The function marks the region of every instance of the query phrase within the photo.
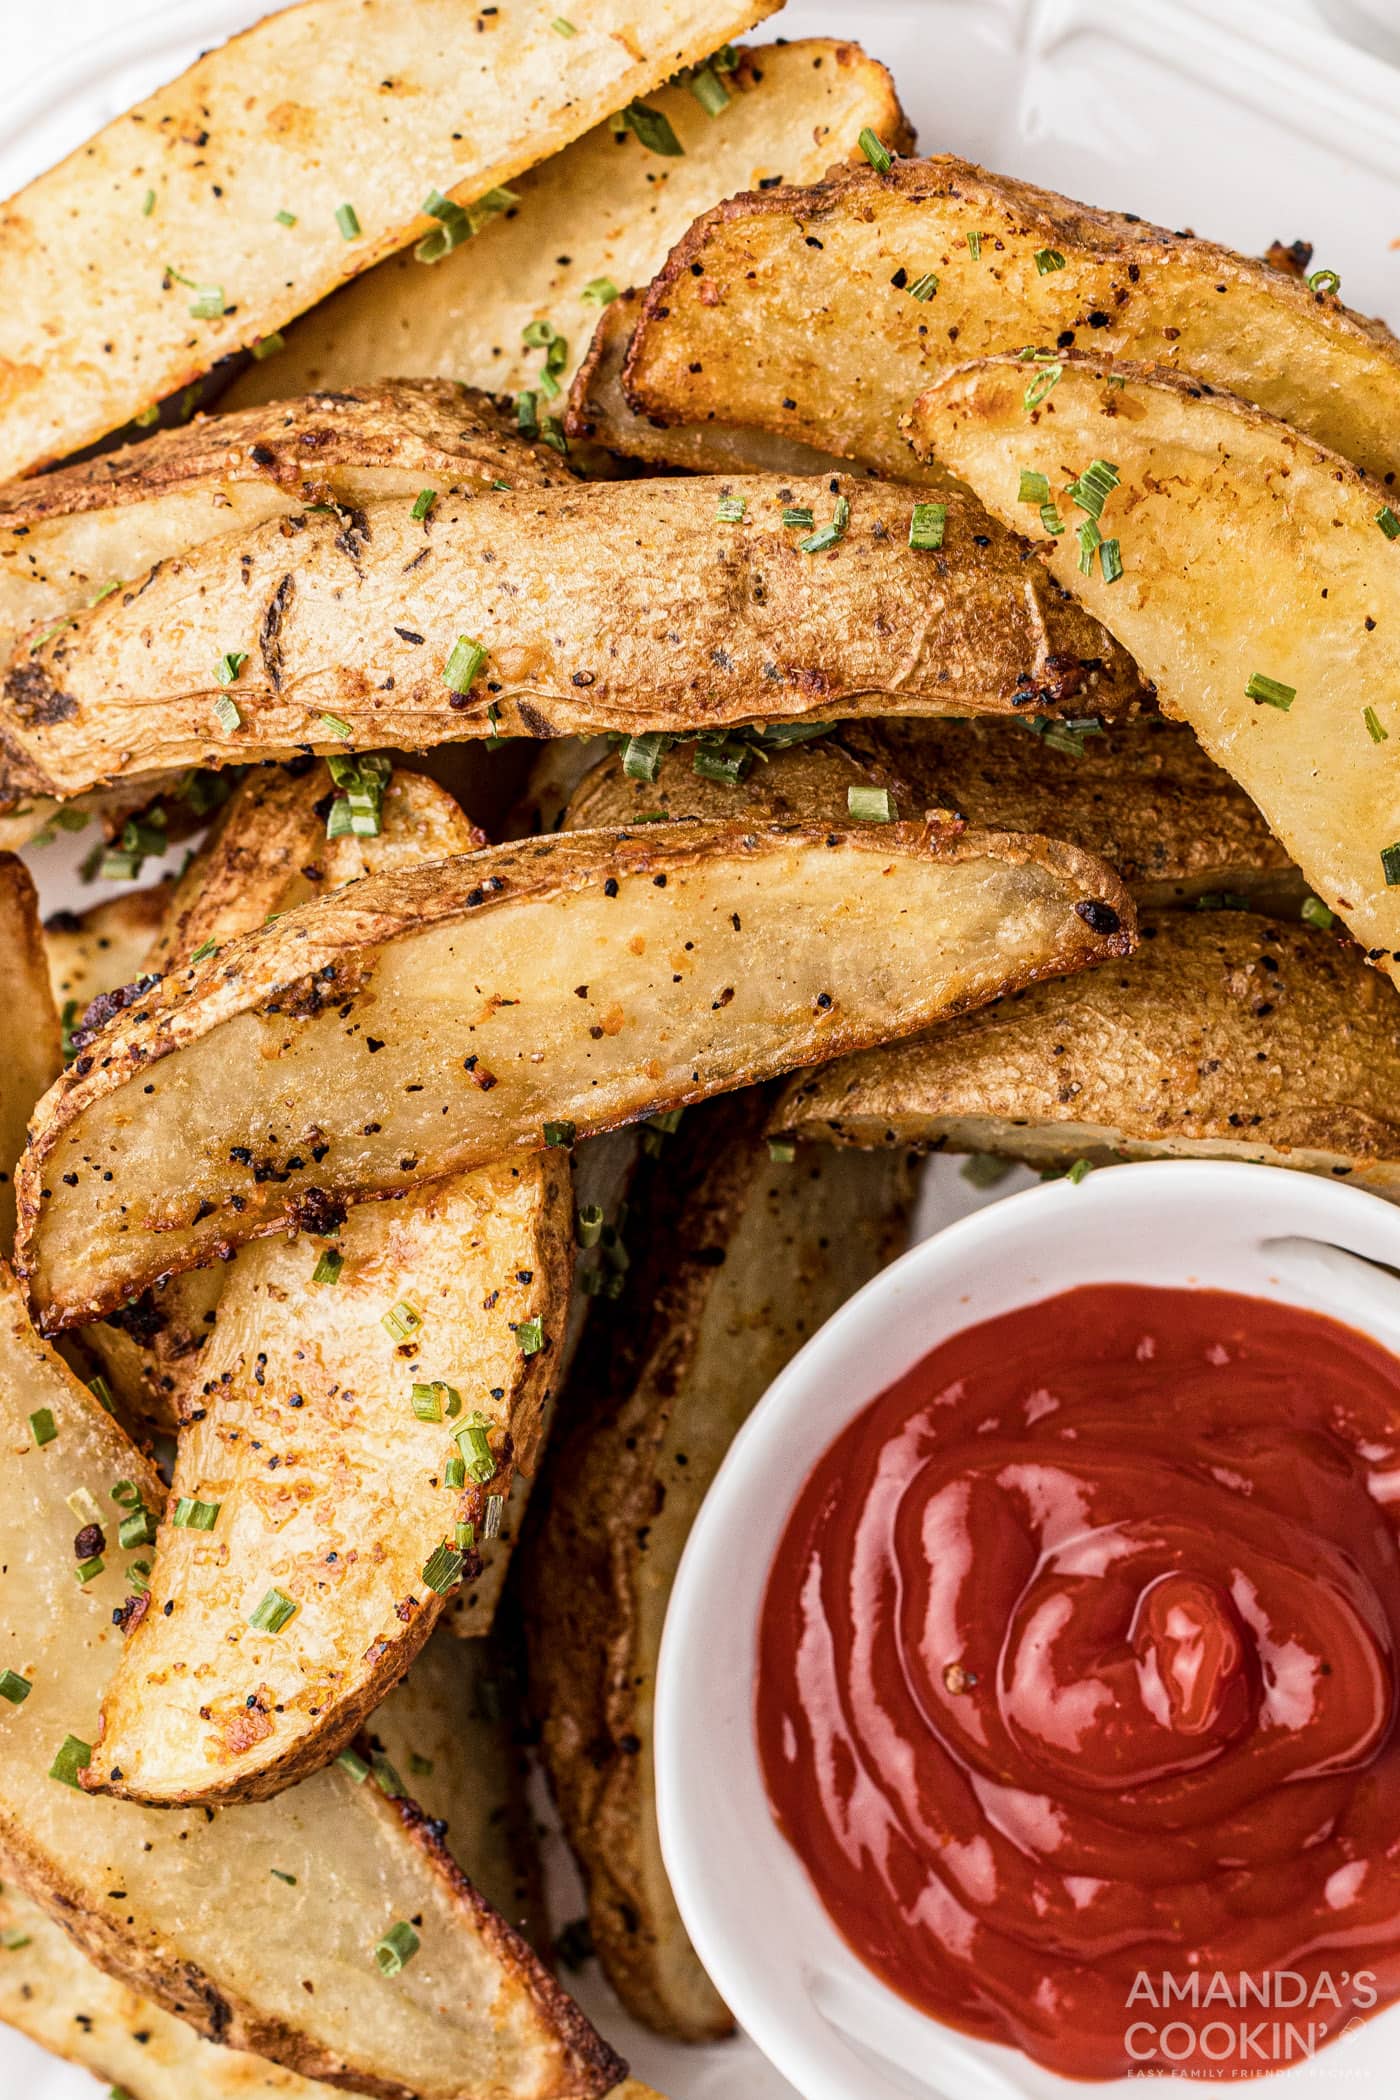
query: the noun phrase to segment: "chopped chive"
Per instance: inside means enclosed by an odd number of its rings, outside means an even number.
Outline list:
[[[939,287],[939,278],[934,272],[926,272],[908,287],[908,296],[922,303],[928,302],[935,296]]]
[[[444,1485],[449,1490],[460,1490],[465,1484],[465,1462],[459,1453],[455,1453],[446,1460],[444,1470]]]
[[[337,207],[335,215],[337,225],[343,238],[348,241],[360,237],[362,228],[353,204],[346,202]]]
[[[463,696],[468,693],[485,663],[488,652],[477,640],[459,635],[443,668],[443,678],[448,690]]]
[[[382,1317],[381,1324],[396,1343],[405,1343],[425,1325],[423,1315],[406,1300],[400,1300]]]
[[[80,1788],[78,1774],[90,1764],[92,1755],[91,1746],[71,1734],[65,1738],[49,1770],[48,1776],[76,1789]]]
[[[496,1459],[492,1454],[485,1417],[478,1414],[453,1433],[470,1477],[482,1486],[493,1477],[497,1469]]]
[[[614,302],[620,296],[619,287],[610,279],[604,275],[590,280],[581,289],[579,296],[581,300],[604,307]]]
[[[148,1594],[150,1585],[151,1565],[150,1560],[138,1559],[129,1565],[126,1572],[126,1580],[129,1587],[139,1594]]]
[[[0,1931],[0,1947],[7,1951],[19,1951],[32,1944],[32,1936],[17,1927]],[[124,2093],[122,2089],[112,2088],[108,2096],[108,2100],[113,2100],[113,2095],[117,2096],[117,2100],[131,2100],[131,2096]]]
[[[604,1213],[601,1206],[593,1204],[578,1207],[575,1220],[575,1240],[580,1248],[587,1249],[596,1245],[602,1234],[604,1223]]]
[[[297,223],[297,216],[286,209],[279,209],[275,215],[275,222],[285,227],[294,227]]]
[[[500,1534],[505,1501],[504,1495],[494,1494],[486,1498],[482,1527],[482,1536],[484,1540],[492,1540]]]
[[[1375,707],[1368,705],[1363,711],[1363,718],[1368,734],[1373,742],[1378,743],[1388,740],[1389,733],[1381,722]]]
[[[516,1331],[517,1344],[524,1356],[533,1356],[545,1346],[541,1319],[536,1317],[518,1324]]]
[[[437,500],[437,491],[431,488],[425,488],[419,493],[412,507],[411,516],[414,521],[422,521],[428,516]]]
[[[1048,479],[1044,474],[1033,470],[1020,469],[1018,503],[1042,505],[1050,500],[1050,488]]]
[[[690,91],[707,115],[713,118],[719,117],[728,106],[730,99],[729,93],[710,63],[698,67],[688,81]]]
[[[272,1877],[289,1886],[294,1887],[298,1885],[297,1876],[275,1868],[270,1868],[270,1873]]]
[[[575,25],[566,18],[559,16],[553,19],[550,26],[554,33],[568,39],[575,37],[578,33]]]
[[[422,1568],[421,1577],[427,1587],[438,1594],[444,1594],[461,1580],[464,1566],[464,1555],[444,1542],[438,1545]]]
[[[770,1137],[767,1142],[770,1161],[777,1164],[790,1164],[796,1161],[796,1141],[790,1138]]]
[[[531,437],[537,436],[539,430],[536,393],[526,390],[519,393],[516,398],[517,429],[523,435]]]
[[[574,1144],[576,1133],[576,1125],[572,1120],[563,1119],[556,1121],[546,1121],[543,1125],[543,1141],[546,1148],[569,1148]]]
[[[456,1545],[464,1554],[475,1550],[476,1539],[474,1522],[470,1520],[459,1520],[454,1527],[454,1534]]]
[[[938,502],[920,502],[913,506],[908,542],[911,549],[922,551],[937,551],[943,547],[948,505]]]
[[[265,336],[257,338],[251,346],[251,353],[255,361],[263,361],[283,351],[286,346],[285,336],[279,331],[271,331]]]
[[[1040,518],[1043,529],[1053,536],[1061,536],[1066,528],[1053,501],[1042,505],[1040,509]]]
[[[293,1600],[278,1588],[270,1587],[247,1622],[251,1628],[275,1634],[281,1631],[296,1612],[297,1607]]]
[[[994,1154],[976,1153],[968,1156],[963,1162],[960,1169],[960,1177],[974,1188],[985,1189],[995,1186],[1008,1176],[1014,1163],[1010,1160]]]
[[[368,1777],[370,1768],[367,1762],[358,1752],[351,1748],[347,1748],[338,1755],[335,1761],[338,1766],[345,1771],[355,1784],[363,1784]]]
[[[1388,505],[1383,505],[1376,514],[1375,521],[1386,537],[1392,541],[1400,539],[1400,515]]]
[[[717,508],[717,520],[721,522],[738,522],[744,518],[746,510],[746,498],[727,496],[720,499]]]
[[[1335,294],[1339,291],[1341,279],[1338,273],[1332,269],[1321,269],[1310,274],[1306,281],[1309,289],[1315,293]]]
[[[1101,536],[1098,524],[1093,518],[1085,518],[1075,528],[1079,549],[1078,569],[1085,576],[1092,574],[1094,556],[1101,543]]]
[[[145,192],[141,208],[143,216],[149,217],[154,212],[156,201],[156,191],[152,188],[148,188]]]
[[[1065,491],[1077,508],[1084,510],[1096,523],[1100,521],[1105,500],[1119,484],[1119,470],[1115,464],[1097,457]]]
[[[101,1512],[91,1493],[84,1487],[79,1487],[65,1497],[66,1504],[81,1525],[101,1524]]]
[[[1256,671],[1250,677],[1245,688],[1247,696],[1256,702],[1270,705],[1286,712],[1290,709],[1298,689]]]
[[[660,155],[671,157],[683,156],[684,150],[665,114],[634,99],[620,114],[625,128],[631,130],[645,149]]]
[[[1386,885],[1391,886],[1400,885],[1400,843],[1390,845],[1381,850],[1380,857]]]
[[[1117,538],[1102,540],[1099,550],[1102,578],[1107,585],[1116,582],[1123,575],[1123,565],[1119,540]]]
[[[1079,1185],[1088,1175],[1092,1170],[1092,1163],[1084,1158],[1079,1158],[1070,1167],[1065,1177],[1071,1185]]]
[[[114,1416],[116,1411],[114,1398],[107,1380],[100,1374],[96,1374],[88,1382],[89,1389],[105,1412]]]
[[[1327,906],[1317,896],[1309,896],[1304,901],[1300,910],[1300,916],[1303,922],[1319,930],[1330,930],[1336,923],[1335,916]]]
[[[315,1285],[334,1285],[338,1283],[343,1269],[345,1256],[336,1248],[326,1248],[321,1251],[311,1277],[311,1282]]]
[[[668,740],[661,731],[646,734],[629,736],[622,752],[622,768],[625,776],[652,784],[657,779],[662,756],[668,744]]]
[[[717,743],[698,739],[691,769],[697,776],[735,787],[749,768],[753,757],[752,748],[725,738]]]
[[[50,1409],[44,1408],[31,1413],[28,1418],[30,1429],[37,1447],[42,1447],[57,1439],[58,1432],[53,1413]]]
[[[159,406],[153,404],[139,411],[132,420],[137,427],[148,428],[156,424],[159,418]]]
[[[404,1921],[396,1921],[374,1947],[374,1959],[381,1973],[387,1977],[397,1976],[420,1949],[420,1938],[412,1925]]]
[[[123,1478],[114,1483],[110,1491],[110,1498],[124,1509],[133,1510],[141,1506],[142,1499],[141,1492],[136,1483],[129,1479]]]
[[[889,173],[894,158],[871,127],[864,127],[859,133],[858,142],[870,165],[881,175]]]
[[[353,726],[338,715],[324,713],[317,717],[317,726],[326,733],[348,741],[353,737]]]
[[[211,937],[202,942],[191,954],[189,959],[191,964],[196,964],[218,953],[218,943]]]
[[[810,554],[823,552],[835,546],[844,536],[848,526],[850,514],[849,500],[844,496],[839,496],[836,501],[832,521],[796,544],[799,551]]]
[[[1051,248],[1045,248],[1035,252],[1033,260],[1038,274],[1043,275],[1063,269],[1066,265],[1064,255],[1058,251]]]
[[[94,1555],[78,1563],[74,1570],[75,1578],[80,1586],[84,1586],[104,1572],[105,1563],[101,1555]]]
[[[209,1532],[214,1530],[222,1505],[188,1497],[179,1497],[176,1503],[172,1520],[175,1527]]]
[[[970,257],[974,260],[980,259],[983,237],[981,231],[969,231],[966,236],[966,243]]]
[[[786,506],[781,513],[781,523],[786,528],[811,530],[815,522],[813,509],[806,506]]]
[[[212,712],[218,725],[227,733],[231,734],[241,726],[242,720],[240,709],[230,695],[223,694],[216,700]]]
[[[415,1751],[410,1751],[408,1759],[409,1772],[414,1776],[431,1776],[434,1770],[434,1761]]]
[[[25,1677],[7,1668],[0,1675],[0,1697],[15,1706],[22,1705],[32,1691],[32,1682]]]
[[[248,651],[229,651],[220,657],[215,668],[215,676],[218,683],[223,686],[229,686],[237,679],[244,664],[248,659]]]
[[[855,820],[885,823],[896,820],[897,812],[893,796],[889,789],[867,785],[848,785],[847,798],[848,814]]]
[[[1052,361],[1043,364],[1035,377],[1028,386],[1023,397],[1023,405],[1027,411],[1032,411],[1043,403],[1063,375],[1063,366],[1060,362]]]
[[[412,1388],[412,1402],[415,1414],[421,1419],[437,1421],[454,1419],[461,1411],[461,1395],[457,1388],[441,1380],[424,1383],[415,1383]]]
[[[120,1520],[118,1536],[120,1550],[130,1551],[155,1542],[156,1531],[152,1513],[141,1504]],[[177,1508],[176,1523],[180,1521]]]

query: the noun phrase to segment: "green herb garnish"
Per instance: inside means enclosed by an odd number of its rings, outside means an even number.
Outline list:
[[[920,551],[937,551],[943,547],[947,513],[947,504],[938,502],[919,502],[913,506],[908,542],[910,548]]]
[[[387,1977],[397,1976],[420,1949],[420,1938],[412,1925],[404,1921],[396,1921],[374,1947],[374,1959],[381,1973]]]
[[[221,1509],[221,1504],[208,1502],[195,1498],[179,1497],[176,1502],[172,1520],[174,1527],[209,1532],[214,1529]],[[128,1542],[123,1538],[124,1545]]]
[[[848,786],[847,797],[848,815],[859,821],[886,823],[896,820],[897,811],[893,795],[889,789],[875,786],[853,784]]]
[[[345,202],[338,206],[335,213],[336,223],[343,238],[348,241],[360,237],[362,230],[355,208],[352,204]]]
[[[1262,673],[1256,672],[1250,676],[1245,689],[1247,695],[1257,703],[1267,704],[1285,712],[1289,710],[1297,695],[1297,689]]]
[[[297,1607],[293,1600],[278,1588],[272,1586],[266,1593],[247,1622],[251,1628],[275,1634],[281,1631],[296,1612]]]
[[[488,653],[485,647],[473,638],[459,635],[443,668],[443,680],[449,690],[460,695],[468,693],[483,667]]]
[[[893,162],[893,156],[871,127],[864,127],[859,133],[858,142],[870,165],[881,175],[889,173]]]

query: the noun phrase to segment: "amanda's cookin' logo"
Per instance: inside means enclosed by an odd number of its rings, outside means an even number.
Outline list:
[[[1311,2059],[1331,2036],[1353,2025],[1378,2002],[1374,1971],[1323,1972],[1311,1978],[1291,1970],[1233,1973],[1193,1970],[1184,1975],[1137,1973],[1126,2000],[1125,2050],[1131,2064],[1201,2077],[1250,2073]]]

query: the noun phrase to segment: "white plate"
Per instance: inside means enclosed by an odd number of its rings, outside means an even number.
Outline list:
[[[1340,270],[1350,302],[1400,323],[1400,73],[1325,29],[1322,6],[1365,34],[1392,16],[1390,0],[1128,0],[794,0],[760,35],[852,34],[891,67],[926,150],[953,150],[1092,202],[1124,208],[1259,252],[1274,238],[1313,240],[1320,264]],[[7,195],[209,46],[266,11],[266,0],[66,0],[60,6],[0,0],[0,196]],[[596,1977],[584,1977],[577,1994],[639,2073],[677,2100],[792,2100],[792,2090],[746,2042],[694,2051],[657,2041],[625,2021]],[[0,2100],[94,2100],[95,2083],[0,2030]],[[73,874],[81,849],[68,839],[33,856],[47,910],[84,901]],[[920,1219],[925,1231],[990,1199],[970,1192],[949,1161],[931,1174]],[[563,1917],[578,1911],[573,1894],[561,1898]],[[1030,1181],[1020,1170],[997,1195]]]

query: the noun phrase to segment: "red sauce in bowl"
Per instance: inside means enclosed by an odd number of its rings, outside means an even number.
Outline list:
[[[812,1471],[785,1529],[762,1608],[756,1700],[757,1739],[773,1811],[833,1920],[859,1957],[909,2001],[961,2030],[1007,2042],[1067,2076],[1105,2079],[1143,2066],[1234,2078],[1296,2061],[1400,1992],[1400,1745],[1395,1720],[1400,1614],[1400,1361],[1370,1339],[1324,1317],[1222,1292],[1088,1286],[968,1329],[941,1345],[852,1421]]]

